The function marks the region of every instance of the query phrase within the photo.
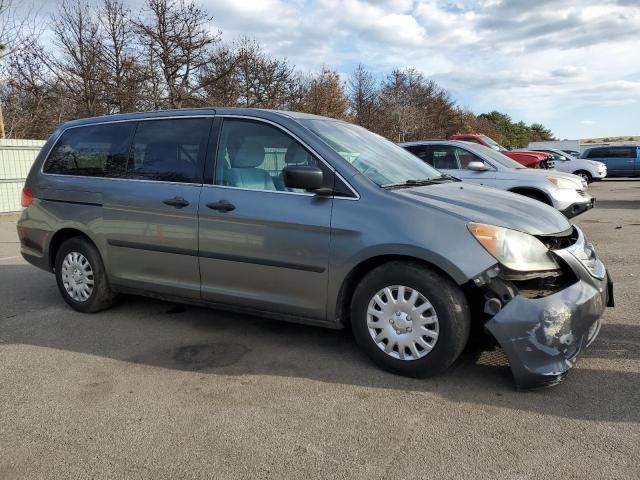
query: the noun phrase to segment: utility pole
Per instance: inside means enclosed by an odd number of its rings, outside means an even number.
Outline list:
[[[0,102],[0,139],[4,139],[5,137],[5,132],[3,114],[2,109],[2,105]]]

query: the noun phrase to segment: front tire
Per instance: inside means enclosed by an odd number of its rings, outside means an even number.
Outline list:
[[[588,184],[592,183],[593,179],[592,175],[587,171],[581,170],[574,172],[574,175],[577,175],[583,178],[587,183]]]
[[[351,324],[355,340],[373,362],[382,368],[400,375],[422,378],[438,374],[445,370],[458,358],[468,341],[470,328],[470,317],[468,304],[462,290],[448,278],[432,269],[416,262],[390,262],[374,269],[365,276],[355,290],[351,305]]]
[[[115,300],[116,295],[110,288],[103,263],[100,255],[95,246],[89,241],[81,237],[74,237],[65,241],[57,251],[55,261],[55,274],[58,287],[63,298],[75,310],[85,313],[94,313],[111,307]]]

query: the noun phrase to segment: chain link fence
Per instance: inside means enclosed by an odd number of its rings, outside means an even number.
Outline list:
[[[4,213],[20,211],[21,207],[20,202],[21,189],[23,188],[24,182],[32,164],[45,142],[38,140],[0,139],[0,214]]]

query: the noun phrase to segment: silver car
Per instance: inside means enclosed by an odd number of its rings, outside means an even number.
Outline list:
[[[582,232],[555,209],[523,196],[452,180],[396,145],[360,127],[330,119],[303,114],[245,109],[196,109],[107,116],[70,122],[59,127],[43,148],[26,181],[22,201],[25,208],[17,225],[23,257],[34,265],[54,273],[61,296],[75,310],[91,313],[111,307],[120,293],[138,294],[332,328],[350,327],[358,344],[375,363],[395,373],[422,378],[443,371],[455,361],[471,337],[488,335],[506,351],[518,388],[548,386],[558,383],[597,334],[604,308],[614,302],[607,272]]]
[[[578,215],[593,207],[595,201],[588,192],[586,181],[576,175],[555,171],[526,168],[517,162],[490,148],[473,143],[461,141],[446,141],[425,141],[404,143],[400,145],[430,165],[443,172],[466,181],[510,191],[536,199],[554,207],[570,218]]]
[[[549,148],[533,148],[533,150],[549,153],[553,157],[555,164],[555,169],[562,172],[571,173],[584,179],[589,185],[592,181],[603,180],[607,175],[607,166],[602,162],[575,157],[561,150]]]

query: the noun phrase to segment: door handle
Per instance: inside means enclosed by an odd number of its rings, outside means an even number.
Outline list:
[[[182,208],[189,205],[190,203],[182,197],[178,196],[175,197],[170,199],[168,199],[163,201],[164,204],[172,206],[176,208]]]
[[[229,202],[225,200],[221,200],[217,202],[207,203],[206,205],[208,208],[216,210],[222,212],[227,212],[231,211],[235,209],[235,206]]]

